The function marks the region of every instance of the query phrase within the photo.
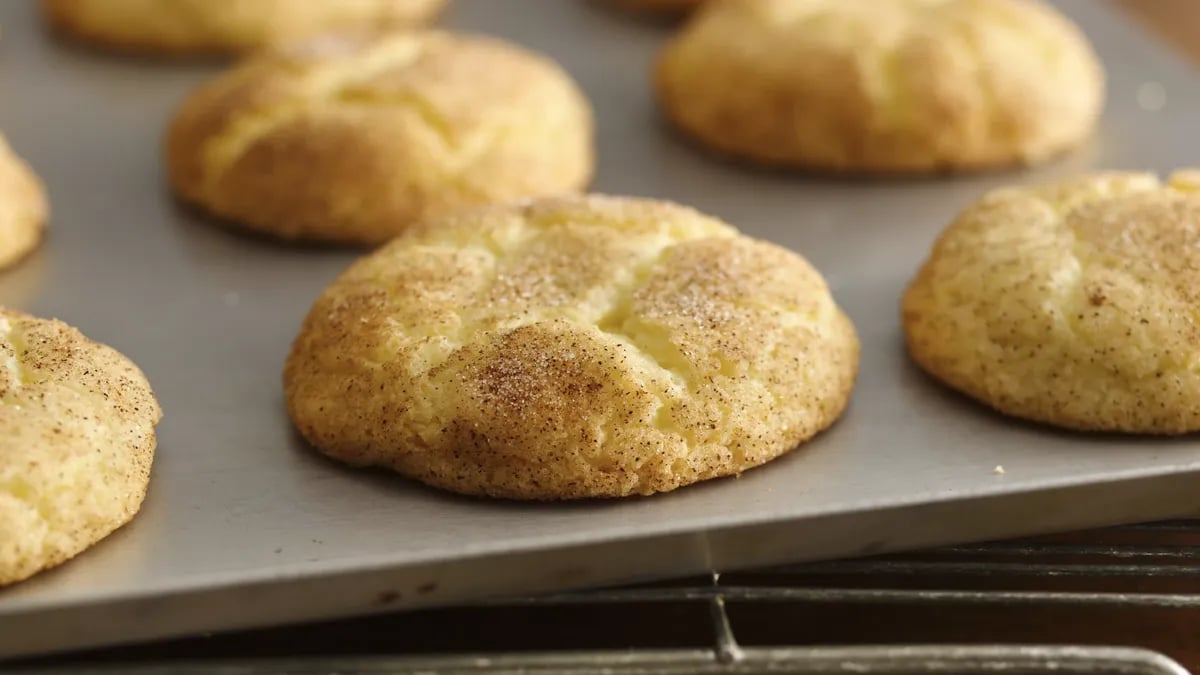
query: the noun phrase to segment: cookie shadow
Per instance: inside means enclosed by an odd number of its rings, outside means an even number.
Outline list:
[[[49,20],[39,16],[41,37],[51,46],[56,55],[81,63],[105,63],[130,67],[134,66],[154,70],[177,70],[183,68],[194,68],[209,71],[236,63],[243,56],[219,51],[200,51],[182,52],[165,50],[159,51],[151,49],[99,43],[77,37],[62,29],[51,24]]]
[[[339,242],[326,242],[308,239],[278,237],[244,226],[233,220],[217,216],[172,194],[169,198],[171,212],[189,242],[209,247],[219,240],[226,243],[231,242],[241,246],[248,246],[260,252],[272,252],[301,253],[306,255],[343,257],[348,255],[359,256],[368,254],[377,247]]]
[[[1200,432],[1171,435],[1067,428],[1046,422],[1017,417],[1002,412],[983,402],[940,381],[917,365],[908,355],[902,343],[899,347],[904,364],[901,375],[902,389],[945,410],[945,414],[972,417],[997,430],[1012,429],[1029,435],[1070,442],[1055,445],[1056,449],[1065,448],[1082,452],[1126,452],[1130,443],[1170,446],[1186,444],[1193,445],[1200,436]]]
[[[42,234],[43,238],[36,247],[11,264],[0,269],[0,307],[26,310],[35,303],[44,281],[47,277],[51,267],[52,255],[49,249],[49,239],[57,234],[48,230]]]
[[[1053,176],[1071,167],[1076,157],[1084,155],[1086,148],[1067,151],[1035,165],[1010,164],[968,169],[945,166],[928,171],[872,171],[791,166],[784,163],[757,161],[730,151],[713,147],[681,129],[671,121],[656,98],[652,103],[652,123],[657,134],[665,140],[666,148],[684,161],[705,162],[731,172],[774,181],[800,181],[810,186],[879,188],[884,187],[909,189],[916,188],[942,189],[948,186],[1015,184],[1037,182],[1040,175]]]
[[[613,0],[587,0],[583,5],[588,11],[592,18],[604,17],[613,23],[628,26],[658,28],[663,35],[667,35],[673,29],[686,22],[692,10],[640,10]]]
[[[389,469],[380,467],[355,467],[330,457],[315,447],[289,422],[289,450],[304,461],[318,463],[325,470],[336,472],[379,493],[389,493],[399,497],[415,496],[425,501],[430,500],[450,505],[469,505],[516,512],[542,512],[553,510],[560,512],[591,511],[620,508],[662,502],[682,496],[695,496],[703,490],[713,490],[732,485],[740,476],[730,476],[702,481],[670,491],[646,495],[631,495],[623,497],[598,497],[579,499],[545,500],[529,500],[512,498],[463,494],[432,486]],[[763,467],[788,460],[794,455],[802,454],[805,444],[770,462],[748,470],[754,472]]]

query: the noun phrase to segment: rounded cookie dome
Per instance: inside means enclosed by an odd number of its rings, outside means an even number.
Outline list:
[[[768,164],[837,172],[902,173],[969,170],[1040,161],[1079,145],[1091,135],[1102,106],[1104,84],[1101,66],[1081,31],[1055,10],[1035,0],[718,0],[704,6],[662,52],[657,71],[657,91],[666,116],[685,133],[716,151]]]
[[[594,167],[591,107],[567,74],[552,61],[500,40],[434,31],[354,36],[328,36],[261,54],[201,87],[181,106],[167,134],[167,160],[172,184],[182,198],[248,228],[283,238],[362,244],[382,243],[417,221],[467,206],[576,191],[588,184]]]
[[[27,164],[14,154],[4,138],[0,135],[0,270],[13,265],[37,247],[41,240],[48,214],[48,203],[43,185]]]
[[[903,322],[909,350],[916,362],[938,379],[1006,414],[1075,429],[1170,434],[1200,430],[1200,324],[1200,172],[1179,172],[1164,183],[1149,173],[1105,173],[1040,187],[1001,189],[988,194],[958,217],[942,235],[903,298]]]
[[[130,361],[111,348],[91,341],[66,324],[0,308],[0,585],[15,582],[74,557],[132,519],[138,511],[146,491],[156,443],[154,429],[162,414],[144,374]]]
[[[593,196],[544,200],[469,212],[423,225],[355,264],[316,301],[296,341],[283,374],[289,413],[302,434],[324,453],[351,464],[384,466],[438,487],[468,494],[525,499],[610,497],[666,491],[701,480],[736,474],[780,456],[833,423],[847,403],[857,370],[859,344],[852,325],[834,302],[821,276],[797,254],[744,236],[722,222],[670,203]]]

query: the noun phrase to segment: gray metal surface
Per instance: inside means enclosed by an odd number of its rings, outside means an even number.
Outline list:
[[[1199,521],[1172,521],[1020,541],[958,546],[860,561],[798,564],[696,579],[641,588],[607,589],[523,597],[454,609],[198,638],[26,662],[25,667],[45,674],[207,672],[254,675],[274,673],[544,673],[660,675],[677,672],[756,673],[765,667],[781,673],[868,672],[891,675],[923,673],[1183,672],[1171,657],[1189,665],[1198,662],[1189,628],[1199,605]],[[439,638],[451,625],[459,631],[449,642]],[[691,626],[686,637],[671,630],[680,625]],[[600,642],[579,641],[583,635],[604,637]]]
[[[174,664],[167,666],[78,667],[12,670],[13,675],[326,675],[826,675],[847,674],[870,675],[986,675],[999,672],[1011,675],[1188,675],[1187,671],[1168,657],[1148,650],[1115,647],[1031,646],[978,647],[933,645],[908,647],[781,648],[748,650],[735,661],[722,661],[703,651],[651,651],[636,653],[589,653],[423,658],[366,658],[230,663]]]
[[[600,133],[598,191],[674,198],[725,218],[747,231],[799,250],[823,270],[863,337],[862,374],[852,407],[841,424],[812,444],[762,469],[661,497],[606,503],[527,505],[457,499],[384,474],[348,470],[318,458],[295,438],[282,411],[279,374],[285,351],[310,301],[354,255],[286,247],[233,234],[173,205],[162,181],[158,142],[170,110],[187,91],[219,66],[128,60],[72,49],[44,37],[29,2],[0,2],[0,127],[47,181],[54,208],[52,237],[40,253],[0,281],[0,302],[63,318],[136,359],[154,383],[166,411],[151,493],[138,520],[73,563],[0,593],[0,656],[391,609],[656,576],[857,554],[1177,515],[1200,510],[1200,446],[1194,439],[1152,440],[1064,434],[1004,420],[945,392],[919,375],[903,358],[896,316],[899,292],[943,224],[978,192],[1000,183],[1040,181],[1095,167],[1166,169],[1200,162],[1200,75],[1100,2],[1063,2],[1098,43],[1111,75],[1110,102],[1101,133],[1084,152],[1043,169],[973,178],[893,182],[849,182],[757,171],[713,161],[660,128],[645,73],[665,29],[606,11],[596,3],[564,0],[458,0],[447,24],[507,36],[556,56],[578,78],[596,105]]]

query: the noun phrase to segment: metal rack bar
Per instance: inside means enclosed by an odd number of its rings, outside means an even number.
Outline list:
[[[660,651],[631,654],[610,652],[544,655],[460,656],[425,659],[369,658],[305,661],[293,660],[230,664],[219,663],[158,665],[134,667],[11,671],[16,674],[69,675],[167,675],[386,675],[449,675],[486,673],[493,675],[816,675],[847,673],[874,675],[985,675],[995,673],[1028,674],[1055,673],[1065,675],[1187,675],[1187,671],[1169,658],[1145,649],[1102,647],[1035,646],[972,647],[936,646],[910,647],[788,648],[746,650],[737,660],[723,662],[702,651]]]
[[[714,593],[709,602],[710,616],[712,621],[715,641],[714,653],[718,662],[728,664],[736,663],[744,658],[744,653],[741,649],[734,635],[731,622],[725,609],[725,599],[721,591],[720,582],[720,574],[714,571],[711,578]]]
[[[1094,592],[1024,591],[828,588],[759,587],[728,586],[718,589],[695,587],[622,589],[581,593],[568,593],[515,599],[487,604],[491,606],[619,604],[695,601],[712,601],[719,597],[724,602],[770,602],[939,603],[1004,604],[1110,605],[1135,607],[1180,608],[1200,608],[1200,594],[1110,593]]]
[[[874,561],[868,560],[832,564],[814,565],[790,569],[785,572],[798,576],[811,575],[896,575],[943,574],[966,575],[1091,576],[1125,576],[1192,577],[1200,576],[1200,564],[1176,565],[1061,563],[1057,564],[1034,563],[880,560]]]
[[[884,675],[1039,673],[1138,675],[1185,675],[1184,668],[1166,656],[1150,650],[1099,646],[972,645],[813,647],[742,647],[726,606],[750,604],[820,604],[1046,608],[1073,607],[1200,610],[1200,545],[1162,543],[1162,539],[1200,539],[1200,520],[1123,527],[1065,538],[950,547],[933,551],[860,560],[786,566],[679,584],[606,589],[499,600],[479,604],[487,610],[570,606],[634,608],[656,603],[694,603],[696,611],[707,610],[713,639],[709,649],[634,649],[629,651],[508,653],[473,656],[387,657],[222,663],[218,662],[15,671],[52,675],[198,673],[233,675],[297,674],[500,675],[723,675],[861,673]],[[992,583],[1031,578],[1091,580],[1149,578],[1171,580],[1173,591],[1180,580],[1196,580],[1197,593],[987,589],[958,588],[956,583],[985,577]],[[1097,543],[1133,533],[1151,539],[1146,545]],[[854,580],[873,578],[887,587],[853,586]],[[908,583],[925,584],[926,588],[905,588]]]
[[[978,555],[1023,557],[1044,555],[1061,556],[1074,555],[1091,557],[1140,558],[1174,557],[1186,559],[1200,559],[1200,546],[1140,546],[1120,544],[1116,545],[1058,544],[1000,544],[950,547],[938,550],[939,555],[948,557]]]
[[[1110,528],[1110,531],[1139,531],[1144,532],[1149,531],[1186,532],[1197,533],[1197,528],[1200,527],[1200,519],[1177,519],[1155,522],[1121,526]]]

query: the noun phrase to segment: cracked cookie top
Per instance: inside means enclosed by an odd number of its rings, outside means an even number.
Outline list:
[[[168,132],[167,157],[172,184],[183,198],[235,222],[279,237],[366,244],[380,243],[405,230],[412,222],[466,206],[577,191],[588,184],[593,169],[592,122],[589,104],[565,72],[549,60],[497,39],[429,31],[363,35],[328,35],[263,53],[200,88],[180,108]]]
[[[964,212],[937,241],[930,256],[903,298],[903,321],[911,354],[922,367],[943,381],[1007,414],[1076,429],[1169,434],[1200,430],[1200,171],[1174,173],[1165,183],[1153,175],[1141,173],[1099,173],[1052,185],[994,190]]]
[[[24,162],[14,154],[4,138],[0,135],[0,270],[13,265],[35,248],[41,240],[48,213],[48,205],[44,189],[40,180]]]
[[[181,54],[239,53],[268,44],[297,40],[325,31],[387,26],[410,27],[424,24],[435,16],[445,4],[445,0],[40,0],[45,18],[60,32],[89,43],[123,51]]]
[[[144,376],[134,364],[111,348],[91,341],[67,325],[0,308],[0,585],[14,582],[68,560],[130,520],[139,509],[147,487],[155,446],[155,427],[162,412]]]
[[[1103,103],[1103,72],[1086,38],[1068,19],[1036,0],[719,0],[706,4],[661,54],[657,75],[659,97],[668,117],[681,129],[713,149],[764,163],[840,172],[895,173],[971,170],[1038,161],[1079,145],[1091,135]]]
[[[554,199],[474,211],[420,227],[353,265],[317,300],[295,342],[284,375],[289,413],[303,435],[325,453],[352,464],[385,466],[438,487],[469,494],[528,499],[607,497],[665,491],[704,479],[735,474],[775,458],[830,425],[846,405],[858,367],[858,340],[849,321],[835,304],[821,276],[796,253],[744,236],[720,221],[670,203],[592,196]]]

